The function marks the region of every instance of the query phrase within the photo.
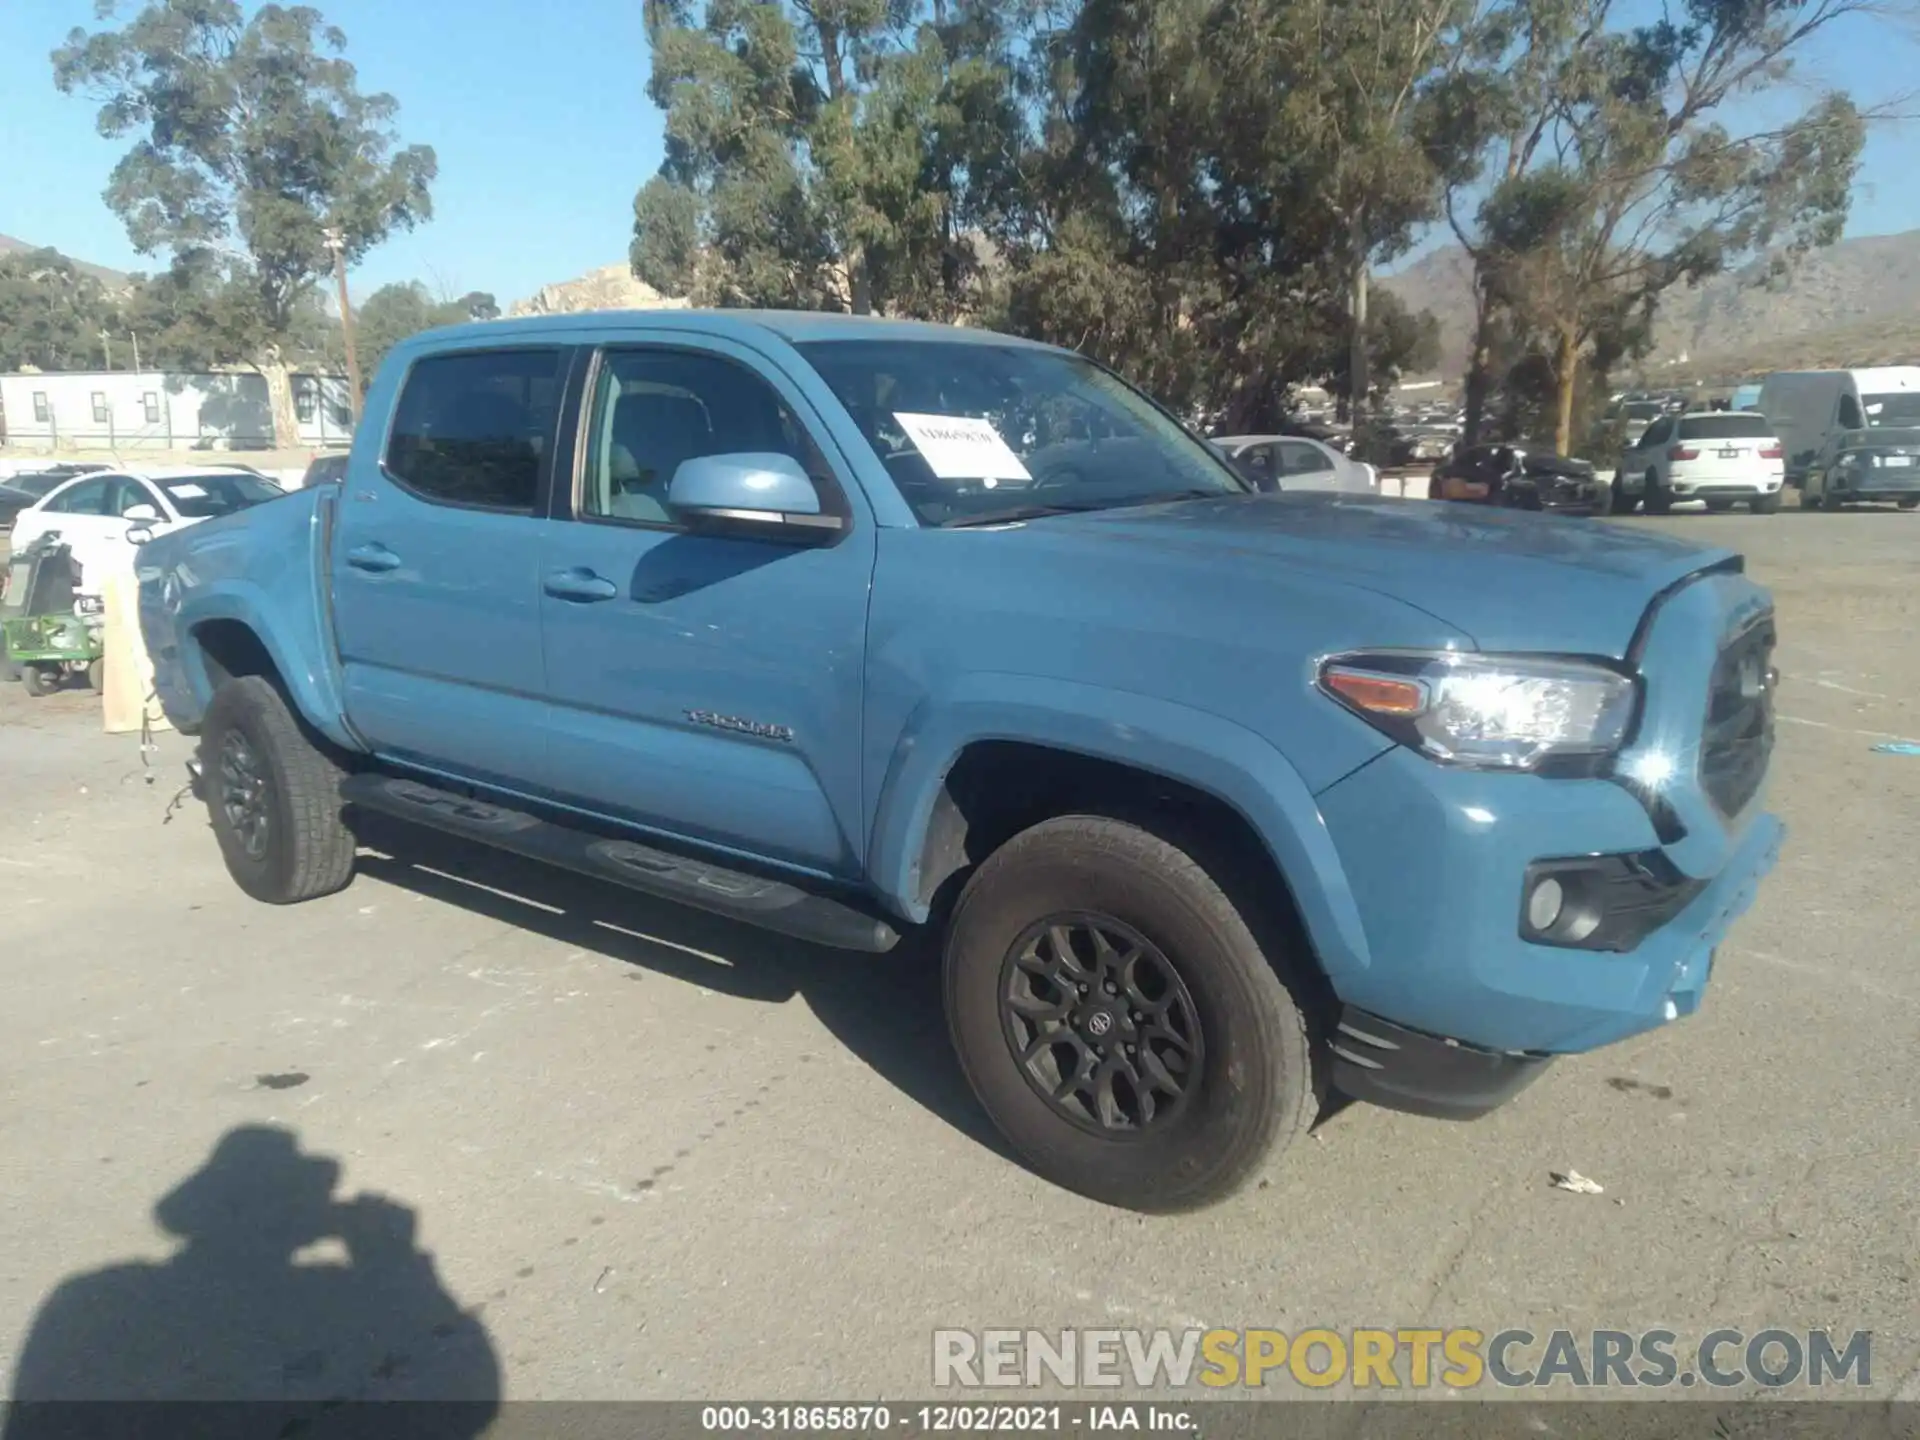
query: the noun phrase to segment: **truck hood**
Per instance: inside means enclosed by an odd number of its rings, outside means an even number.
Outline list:
[[[1735,552],[1678,542],[1660,534],[1596,521],[1448,503],[1296,492],[1107,510],[1034,522],[1034,528],[1069,530],[1089,543],[1185,550],[1197,568],[1282,566],[1390,596],[1459,629],[1479,648],[1489,651],[1544,651],[1623,658],[1653,596],[1690,575],[1715,566],[1740,566]]]

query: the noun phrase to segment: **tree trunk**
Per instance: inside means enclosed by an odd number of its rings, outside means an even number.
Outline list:
[[[1491,387],[1491,307],[1483,289],[1476,284],[1474,294],[1476,311],[1474,335],[1468,368],[1465,376],[1463,443],[1468,446],[1477,445],[1484,424],[1485,410]]]
[[[274,434],[274,448],[282,450],[296,449],[300,446],[299,425],[290,372],[278,347],[274,347],[256,367],[266,381]]]
[[[849,285],[852,314],[865,316],[872,313],[872,287],[864,246],[854,246],[848,257]]]
[[[1556,377],[1558,402],[1555,437],[1556,452],[1563,457],[1571,454],[1578,349],[1575,333],[1571,327],[1562,327],[1559,339]]]
[[[1370,385],[1368,370],[1368,320],[1369,274],[1368,257],[1360,223],[1356,219],[1351,238],[1350,314],[1351,318],[1349,369],[1350,414],[1356,455],[1364,458],[1366,448],[1363,427],[1367,414]]]

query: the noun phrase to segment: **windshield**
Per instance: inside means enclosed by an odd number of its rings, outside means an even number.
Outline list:
[[[222,516],[280,496],[284,491],[262,477],[232,472],[217,472],[201,475],[169,477],[154,480],[183,519],[204,519]]]
[[[1622,413],[1627,420],[1650,421],[1664,413],[1664,407],[1656,402],[1629,402],[1622,407]]]
[[[1050,512],[1099,509],[1177,498],[1247,494],[1249,488],[1221,458],[1130,387],[1079,356],[1025,346],[947,340],[860,340],[805,342],[798,347],[857,422],[867,442],[923,525],[950,525]]]
[[[1771,424],[1762,415],[1751,413],[1716,413],[1686,416],[1680,423],[1678,435],[1680,439],[1771,438],[1774,434]]]
[[[1897,392],[1863,397],[1863,404],[1869,428],[1920,428],[1920,392]]]
[[[37,499],[43,497],[56,487],[75,477],[70,474],[23,474],[4,481],[6,486],[30,495]]]

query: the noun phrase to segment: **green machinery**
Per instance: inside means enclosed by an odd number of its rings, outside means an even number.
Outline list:
[[[0,678],[21,680],[31,696],[50,694],[70,676],[83,675],[96,693],[102,688],[103,618],[100,597],[80,594],[80,568],[66,543],[49,534],[10,558],[0,601]]]

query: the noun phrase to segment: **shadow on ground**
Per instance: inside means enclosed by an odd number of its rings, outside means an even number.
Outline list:
[[[18,1357],[1,1432],[5,1440],[143,1433],[320,1438],[348,1422],[355,1401],[443,1401],[407,1409],[407,1433],[443,1440],[479,1435],[496,1416],[501,1390],[499,1365],[477,1310],[465,1310],[440,1284],[432,1256],[416,1246],[416,1212],[380,1194],[334,1195],[342,1172],[338,1160],[301,1150],[295,1133],[277,1126],[241,1126],[223,1135],[204,1164],[157,1202],[153,1219],[181,1248],[166,1261],[131,1260],[70,1276],[42,1302]]]
[[[938,946],[927,933],[910,934],[888,955],[870,955],[826,949],[430,831],[364,815],[357,820],[364,842],[378,853],[361,852],[359,871],[404,889],[616,960],[640,973],[656,974],[747,1000],[779,1005],[800,997],[839,1041],[899,1090],[973,1140],[1006,1159],[1012,1154],[977,1104],[952,1053],[943,1017]]]

